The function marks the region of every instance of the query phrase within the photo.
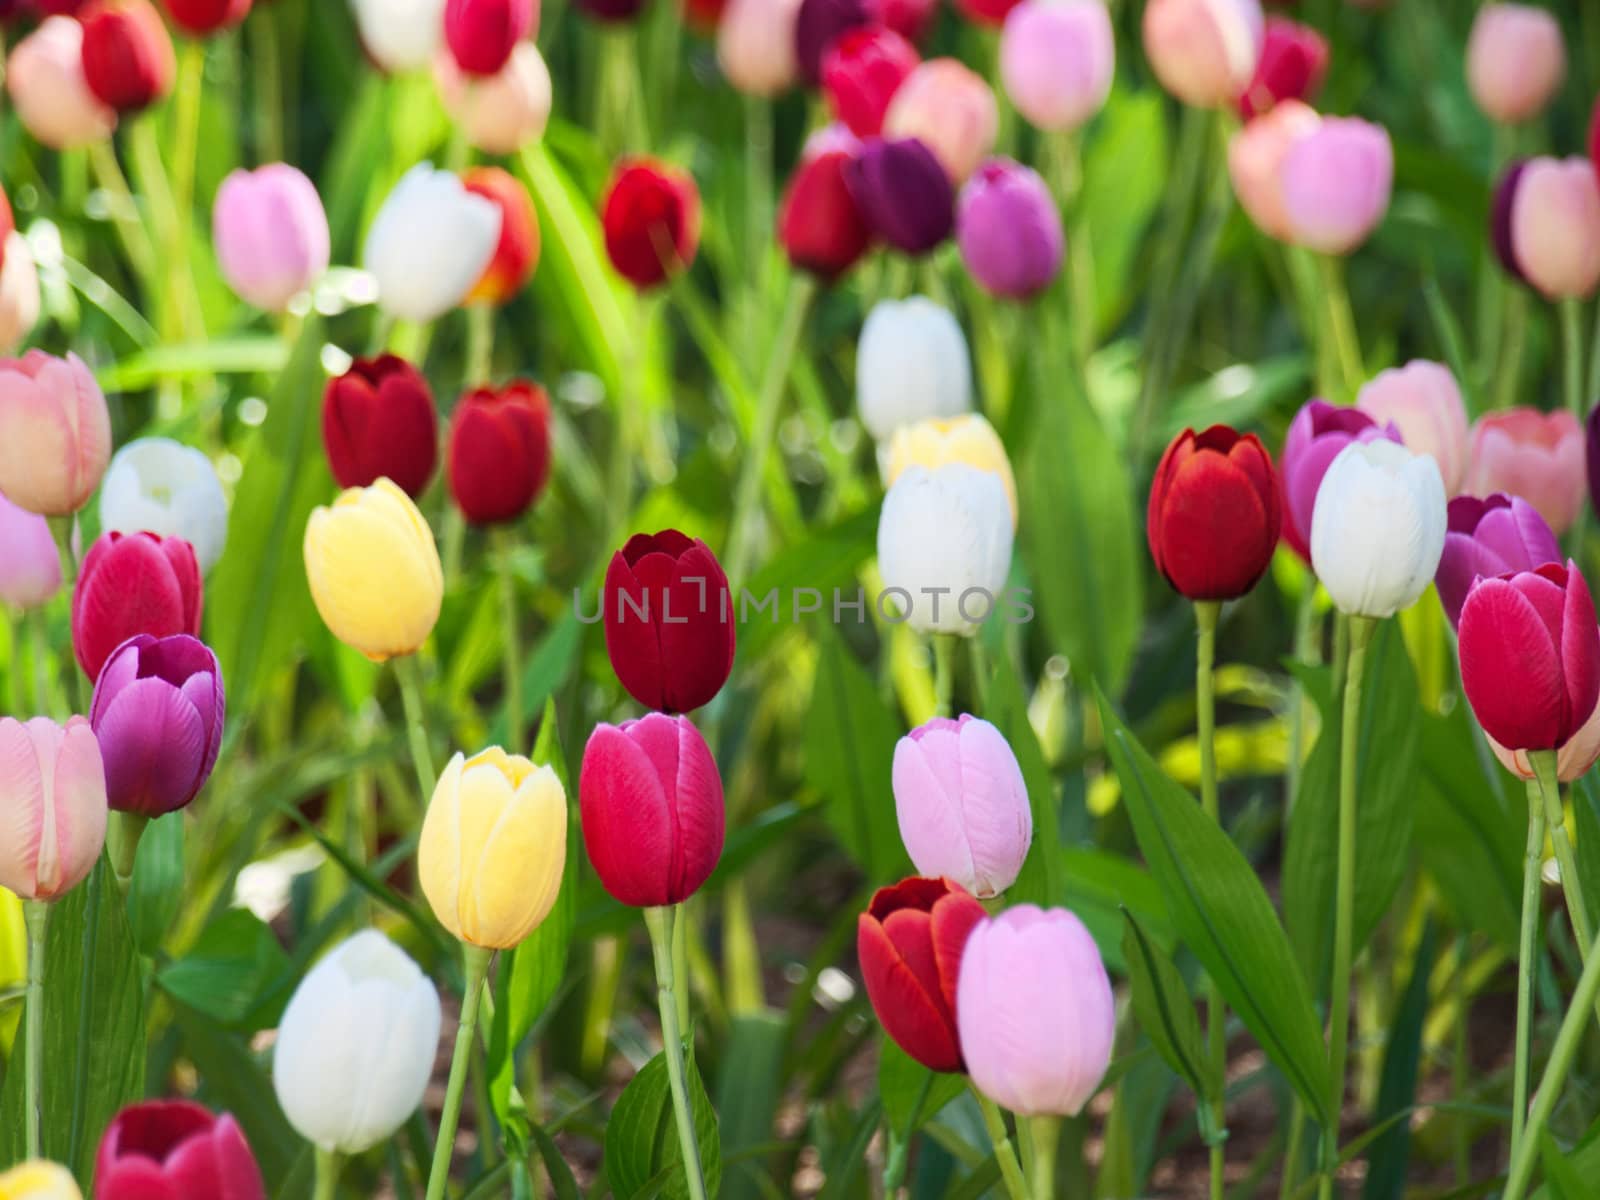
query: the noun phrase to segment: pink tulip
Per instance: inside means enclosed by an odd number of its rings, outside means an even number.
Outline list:
[[[73,353],[63,360],[34,349],[22,358],[0,361],[0,492],[22,507],[45,516],[65,516],[81,509],[96,489],[109,461],[111,449],[110,421],[105,399],[89,368]]]
[[[998,108],[988,82],[954,58],[937,58],[921,63],[897,89],[883,120],[883,136],[887,139],[917,138],[924,143],[939,161],[954,184],[958,185],[972,174],[993,148],[998,130]]]
[[[1561,29],[1554,15],[1541,8],[1515,3],[1487,3],[1477,12],[1468,41],[1466,63],[1467,80],[1474,99],[1487,116],[1502,124],[1514,124],[1535,118],[1544,110],[1565,79],[1566,61]]]
[[[48,602],[61,587],[62,577],[59,552],[53,535],[45,518],[17,507],[0,494],[0,600],[17,608],[26,609],[38,607]]]
[[[1290,223],[1284,204],[1281,166],[1292,146],[1319,126],[1321,119],[1315,111],[1300,101],[1284,100],[1264,114],[1251,120],[1233,135],[1228,148],[1228,167],[1236,198],[1258,228],[1269,237],[1286,242],[1290,237]]]
[[[1147,58],[1162,86],[1182,102],[1198,107],[1216,107],[1234,103],[1253,78],[1264,39],[1264,20],[1259,0],[1149,0],[1145,7],[1141,35]]]
[[[1103,0],[1024,0],[1007,14],[1000,41],[1000,72],[1003,89],[1021,115],[1040,130],[1074,130],[1091,118],[1105,103],[1115,70],[1115,47],[1111,22]]]
[[[83,27],[69,16],[51,16],[13,48],[6,65],[6,86],[19,119],[31,135],[41,143],[58,151],[108,138],[118,122],[115,111],[102,103],[90,90],[85,78],[82,60]]]
[[[1078,918],[1066,910],[1019,905],[978,923],[965,942],[957,987],[956,1014],[960,1045],[973,1083],[987,1096],[1020,1116],[1077,1116],[1097,1090],[1109,1066],[1115,1031],[1115,1003],[1103,961],[1092,937]]]
[[[717,58],[724,75],[736,90],[754,96],[773,97],[795,84],[799,74],[795,28],[801,0],[729,0],[718,27]]]
[[[1600,183],[1589,160],[1578,156],[1559,160],[1542,156],[1528,161],[1515,179],[1510,212],[1510,241],[1515,263],[1526,281],[1550,299],[1587,298],[1600,282]]]
[[[1378,424],[1398,427],[1403,443],[1414,452],[1433,456],[1439,468],[1448,498],[1459,494],[1467,466],[1468,420],[1460,389],[1449,369],[1442,364],[1417,359],[1402,367],[1382,371],[1359,390],[1356,406],[1371,415]]]
[[[507,155],[517,153],[525,144],[543,136],[552,108],[552,82],[546,65],[535,43],[523,40],[516,45],[506,66],[493,76],[472,76],[462,72],[451,55],[441,54],[435,61],[435,78],[445,109],[461,128],[469,144],[484,153]]]
[[[0,826],[7,834],[0,842],[0,884],[24,899],[53,900],[73,888],[89,874],[103,849],[108,813],[104,772],[99,746],[87,719],[74,715],[63,727],[42,716],[23,723],[9,717],[0,719]]]
[[[1281,164],[1280,179],[1290,238],[1294,243],[1325,254],[1348,254],[1363,242],[1383,218],[1389,205],[1393,176],[1393,149],[1386,129],[1358,118],[1323,118],[1316,128],[1292,143]]]
[[[11,353],[24,342],[36,326],[41,314],[41,295],[37,267],[30,247],[24,236],[14,230],[6,236],[4,244],[4,260],[0,267],[0,353]]]
[[[1537,510],[1558,537],[1576,520],[1586,494],[1585,447],[1583,433],[1575,416],[1563,409],[1546,414],[1527,407],[1484,415],[1472,429],[1464,491],[1482,497],[1498,492],[1523,498]]]
[[[294,298],[309,289],[327,270],[330,259],[330,232],[327,217],[315,186],[300,170],[285,163],[274,163],[250,171],[238,168],[226,177],[218,190],[213,213],[213,237],[220,268],[231,289],[248,303],[268,312],[285,312]]]

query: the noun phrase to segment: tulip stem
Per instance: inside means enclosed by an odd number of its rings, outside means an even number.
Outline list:
[[[517,592],[514,566],[515,536],[508,530],[497,530],[496,534],[498,571],[500,576],[503,606],[502,611],[504,648],[503,661],[504,699],[506,726],[506,749],[515,756],[523,753],[524,725]]]
[[[1214,676],[1216,634],[1221,605],[1216,601],[1196,601],[1194,605],[1198,631],[1196,680],[1197,735],[1200,763],[1201,799],[1204,813],[1221,828],[1215,743],[1215,699]],[[1206,988],[1208,1067],[1214,1086],[1211,1100],[1211,1129],[1216,1132],[1209,1149],[1210,1200],[1221,1200],[1224,1194],[1225,1146],[1225,1088],[1227,1064],[1226,1016],[1223,999],[1214,985]]]
[[[1518,959],[1518,983],[1515,1043],[1511,1148],[1513,1161],[1522,1150],[1528,1106],[1529,1061],[1533,998],[1532,994],[1540,908],[1541,871],[1546,830],[1545,809],[1535,794],[1529,797],[1529,825],[1524,860],[1521,920]]]
[[[954,644],[957,640],[956,635],[934,633],[931,638],[934,663],[934,673],[936,717],[950,717],[952,713],[954,662]]]
[[[645,908],[644,915],[651,940],[658,986],[658,1002],[669,1082],[682,1161],[690,1200],[706,1200],[706,1190],[693,1114],[688,1095],[686,1064],[676,996],[673,947],[674,927],[681,916],[678,905]]]
[[[414,655],[399,656],[393,661],[404,708],[411,753],[419,785],[421,802],[426,806],[437,780],[425,723],[417,663]]]
[[[1060,1132],[1060,1118],[1052,1115],[1030,1117],[1034,1150],[1033,1161],[1032,1197],[1036,1200],[1056,1200],[1055,1177],[1056,1150]]]
[[[134,271],[146,288],[153,288],[157,269],[155,250],[126,177],[118,161],[112,141],[108,136],[89,143],[87,152],[99,185],[109,196],[109,214],[126,256]]]
[[[1323,332],[1332,344],[1332,358],[1337,361],[1343,378],[1343,402],[1352,402],[1364,381],[1364,372],[1358,336],[1345,283],[1342,260],[1336,256],[1317,255],[1322,281],[1322,288],[1327,304],[1326,325]]]
[[[466,358],[466,385],[470,388],[487,385],[491,377],[493,356],[495,311],[489,303],[480,303],[467,306],[468,335]]]
[[[979,1106],[1008,1195],[1014,1200],[1028,1200],[1028,1190],[1002,1113],[998,1105],[983,1093],[969,1077],[968,1081],[969,1087]]]
[[[318,1146],[315,1153],[315,1188],[312,1200],[335,1200],[342,1163],[342,1156],[336,1151]]]
[[[465,981],[460,1018],[452,1058],[445,1099],[426,1191],[426,1200],[443,1200],[446,1191],[466,1079],[476,1033],[481,993],[493,950],[463,943]]]
[[[1581,426],[1587,415],[1583,386],[1583,343],[1581,327],[1582,314],[1581,301],[1575,298],[1565,298],[1559,304],[1562,334],[1565,398],[1568,406]]]
[[[27,964],[25,1022],[24,1095],[26,1160],[41,1157],[41,1079],[43,1052],[43,991],[46,937],[49,914],[48,903],[37,900],[25,900],[22,905],[27,939]]]
[[[1580,954],[1586,964],[1594,933],[1571,840],[1567,831],[1557,775],[1557,753],[1552,750],[1529,752],[1528,756],[1535,772],[1535,779],[1528,783],[1529,805],[1542,804],[1548,829],[1558,863],[1566,906]]]
[[[119,890],[125,898],[128,894],[133,877],[139,843],[150,818],[130,812],[116,812],[111,815],[110,827],[113,869]]]

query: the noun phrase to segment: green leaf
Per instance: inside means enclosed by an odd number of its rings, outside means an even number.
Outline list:
[[[646,1192],[659,1175],[666,1175],[658,1193],[670,1200],[687,1200],[689,1194],[674,1119],[665,1050],[651,1059],[629,1084],[613,1108],[604,1138],[604,1163],[606,1175],[617,1200],[629,1200]],[[691,1041],[686,1043],[687,1071],[686,1082],[708,1197],[718,1195],[722,1168],[717,1117],[707,1095],[693,1055]]]
[[[885,1121],[902,1140],[912,1134],[966,1089],[966,1075],[931,1071],[914,1060],[885,1033],[881,1036],[877,1081]]]
[[[1577,1144],[1565,1157],[1566,1164],[1575,1171],[1580,1179],[1600,1177],[1600,1119],[1591,1124]],[[1566,1200],[1553,1181],[1548,1181],[1532,1194],[1531,1200]],[[1580,1191],[1577,1196],[1586,1194]]]
[[[1539,1143],[1540,1157],[1546,1179],[1546,1189],[1552,1200],[1586,1200],[1593,1195],[1593,1186],[1586,1182],[1576,1166],[1561,1154],[1559,1149],[1547,1130],[1541,1130]]]
[[[1161,96],[1151,91],[1117,91],[1096,123],[1096,132],[1084,158],[1084,177],[1095,182],[1081,194],[1082,217],[1093,253],[1098,330],[1108,332],[1129,310],[1139,290],[1134,261],[1145,241],[1145,230],[1165,190],[1168,160],[1166,128]]]
[[[1161,954],[1170,954],[1177,940],[1170,921],[1160,887],[1142,867],[1119,854],[1093,849],[1070,849],[1061,855],[1065,878],[1063,903],[1081,918],[1095,938],[1109,971],[1125,972],[1124,952],[1125,910],[1138,918],[1142,927]]]
[[[1140,1026],[1163,1059],[1186,1081],[1197,1096],[1209,1102],[1221,1081],[1208,1077],[1206,1045],[1191,997],[1181,976],[1168,955],[1160,952],[1131,913],[1124,910],[1126,920],[1122,946],[1130,981],[1133,1007]]]
[[[1413,962],[1411,977],[1389,1030],[1382,1071],[1377,1105],[1371,1123],[1380,1125],[1393,1116],[1409,1111],[1414,1102],[1421,1056],[1423,1031],[1429,1005],[1429,979],[1434,966],[1436,931],[1431,921],[1426,927]],[[1399,1200],[1404,1195],[1410,1151],[1410,1121],[1397,1119],[1371,1146],[1362,1200]]]
[[[136,948],[147,957],[155,957],[162,939],[181,906],[184,896],[184,813],[178,811],[150,821],[140,838],[128,898],[128,914]]]
[[[1028,704],[1010,656],[1003,653],[996,658],[996,666],[985,697],[984,716],[1001,732],[1016,754],[1028,791],[1033,820],[1033,840],[1019,875],[1007,894],[1011,903],[1033,903],[1045,908],[1060,903],[1063,895],[1059,809],[1054,780],[1028,717]]]
[[[1587,901],[1592,921],[1600,917],[1600,783],[1591,772],[1582,776],[1569,793],[1573,809],[1576,841],[1576,857],[1582,892]]]
[[[755,1155],[755,1149],[770,1142],[784,1080],[783,1061],[788,1039],[788,1027],[781,1014],[768,1010],[733,1015],[717,1082],[717,1110],[721,1116],[721,1147],[726,1166],[720,1200],[755,1200],[762,1195],[766,1178],[764,1162],[771,1155]]]
[[[155,980],[170,996],[227,1028],[247,1027],[290,973],[290,963],[272,930],[246,909],[231,909],[205,927],[187,955],[158,969]]]

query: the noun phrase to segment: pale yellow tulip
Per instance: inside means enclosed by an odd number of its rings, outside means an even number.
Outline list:
[[[956,462],[995,474],[1003,484],[1011,510],[1013,527],[1017,517],[1017,493],[1012,467],[1001,440],[991,424],[980,414],[969,413],[949,418],[929,418],[898,428],[891,437],[883,460],[885,487],[891,486],[911,465],[921,466],[931,471]]]

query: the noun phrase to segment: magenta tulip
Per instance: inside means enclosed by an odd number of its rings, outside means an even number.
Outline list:
[[[1434,583],[1452,628],[1459,624],[1461,610],[1470,589],[1478,577],[1491,577],[1517,571],[1530,571],[1544,563],[1560,560],[1560,549],[1555,535],[1534,507],[1522,499],[1496,493],[1481,499],[1473,496],[1460,496],[1450,501],[1444,550]]]
[[[1279,477],[1284,499],[1283,538],[1293,550],[1309,562],[1310,537],[1317,494],[1323,478],[1334,459],[1350,442],[1367,442],[1383,438],[1398,442],[1401,438],[1395,426],[1380,427],[1370,416],[1356,408],[1335,406],[1315,398],[1302,407],[1290,425],[1279,461]]]
[[[957,240],[963,261],[974,279],[991,294],[1009,298],[1027,298],[1047,288],[1059,271],[1065,251],[1065,238],[1059,209],[1046,183],[1035,171],[1010,159],[997,158],[988,160],[962,188],[957,207]]]

